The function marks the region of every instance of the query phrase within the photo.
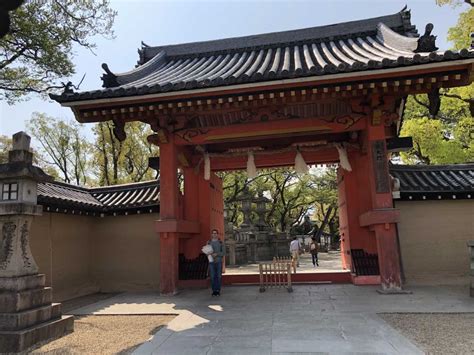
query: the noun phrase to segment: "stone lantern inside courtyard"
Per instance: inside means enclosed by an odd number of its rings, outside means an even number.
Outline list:
[[[5,352],[18,352],[23,351],[38,343],[52,338],[56,338],[73,329],[73,316],[61,317],[60,304],[52,304],[52,289],[45,286],[45,275],[38,273],[38,267],[30,250],[29,239],[30,228],[34,217],[42,214],[42,206],[37,205],[37,182],[53,179],[39,168],[32,165],[33,154],[29,151],[30,137],[23,132],[13,135],[13,147],[8,156],[8,163],[0,165],[0,302],[0,351]]]
[[[267,207],[267,203],[269,203],[272,201],[263,196],[263,191],[259,191],[258,193],[258,197],[253,200],[256,204],[256,211],[258,216],[258,220],[256,224],[257,228],[261,231],[267,230],[270,228],[269,227],[266,221],[266,213],[268,212]]]

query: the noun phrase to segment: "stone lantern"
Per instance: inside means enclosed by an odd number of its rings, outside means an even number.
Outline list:
[[[252,225],[251,217],[252,207],[252,203],[253,197],[247,186],[244,188],[240,198],[236,199],[241,201],[242,210],[243,216],[243,222],[240,226],[241,229],[247,230],[251,229]]]
[[[266,207],[267,203],[271,202],[269,199],[263,196],[263,191],[259,191],[258,193],[258,197],[253,200],[256,204],[256,210],[258,217],[258,221],[256,224],[260,231],[262,231],[268,229],[268,226],[265,220],[266,214],[268,211]]]
[[[42,206],[37,205],[37,182],[51,180],[50,176],[46,174],[39,168],[32,165],[32,154],[29,150],[30,137],[23,132],[13,135],[13,149],[9,152],[8,163],[0,165],[0,298],[0,351],[5,352],[18,352],[23,351],[39,342],[52,338],[56,338],[73,329],[73,316],[61,317],[60,304],[52,304],[52,289],[45,286],[45,274],[38,274],[38,267],[30,251],[29,238],[30,227],[34,217],[42,214]]]

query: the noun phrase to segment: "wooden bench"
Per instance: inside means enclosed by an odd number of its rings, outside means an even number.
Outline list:
[[[262,263],[259,264],[260,288],[259,291],[264,293],[266,289],[272,287],[279,288],[286,287],[288,292],[293,292],[291,278],[291,268],[292,266],[291,261],[274,261],[276,262]]]

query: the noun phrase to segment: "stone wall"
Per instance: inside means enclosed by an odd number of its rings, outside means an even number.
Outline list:
[[[154,231],[154,221],[159,218],[157,214],[147,214],[99,218],[57,213],[45,213],[41,216],[36,217],[32,224],[31,235],[31,250],[38,265],[40,273],[46,274],[47,285],[53,287],[53,296],[55,301],[61,301],[96,292],[110,292],[140,290],[157,290],[159,282],[159,237]]]
[[[467,240],[474,240],[474,200],[442,200],[440,201],[396,201],[396,208],[400,209],[401,216],[398,228],[403,270],[407,284],[468,284],[469,262]]]

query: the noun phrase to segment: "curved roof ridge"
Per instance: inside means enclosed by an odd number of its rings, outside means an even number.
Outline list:
[[[410,12],[404,9],[394,14],[327,25],[318,26],[299,29],[266,33],[260,34],[186,43],[155,46],[144,46],[139,51],[141,55],[141,64],[150,61],[159,51],[165,51],[168,56],[173,56],[199,54],[220,51],[236,50],[240,49],[273,45],[285,43],[292,43],[300,41],[311,41],[328,38],[338,38],[357,33],[376,32],[378,23],[382,22],[391,29],[402,34],[411,34],[413,37],[417,35],[415,26],[411,25],[410,18]]]
[[[155,180],[150,180],[137,182],[133,182],[114,185],[103,186],[97,187],[91,187],[87,189],[88,191],[93,192],[112,191],[116,189],[119,190],[130,187],[142,187],[156,184],[159,185],[159,179],[153,179]]]

